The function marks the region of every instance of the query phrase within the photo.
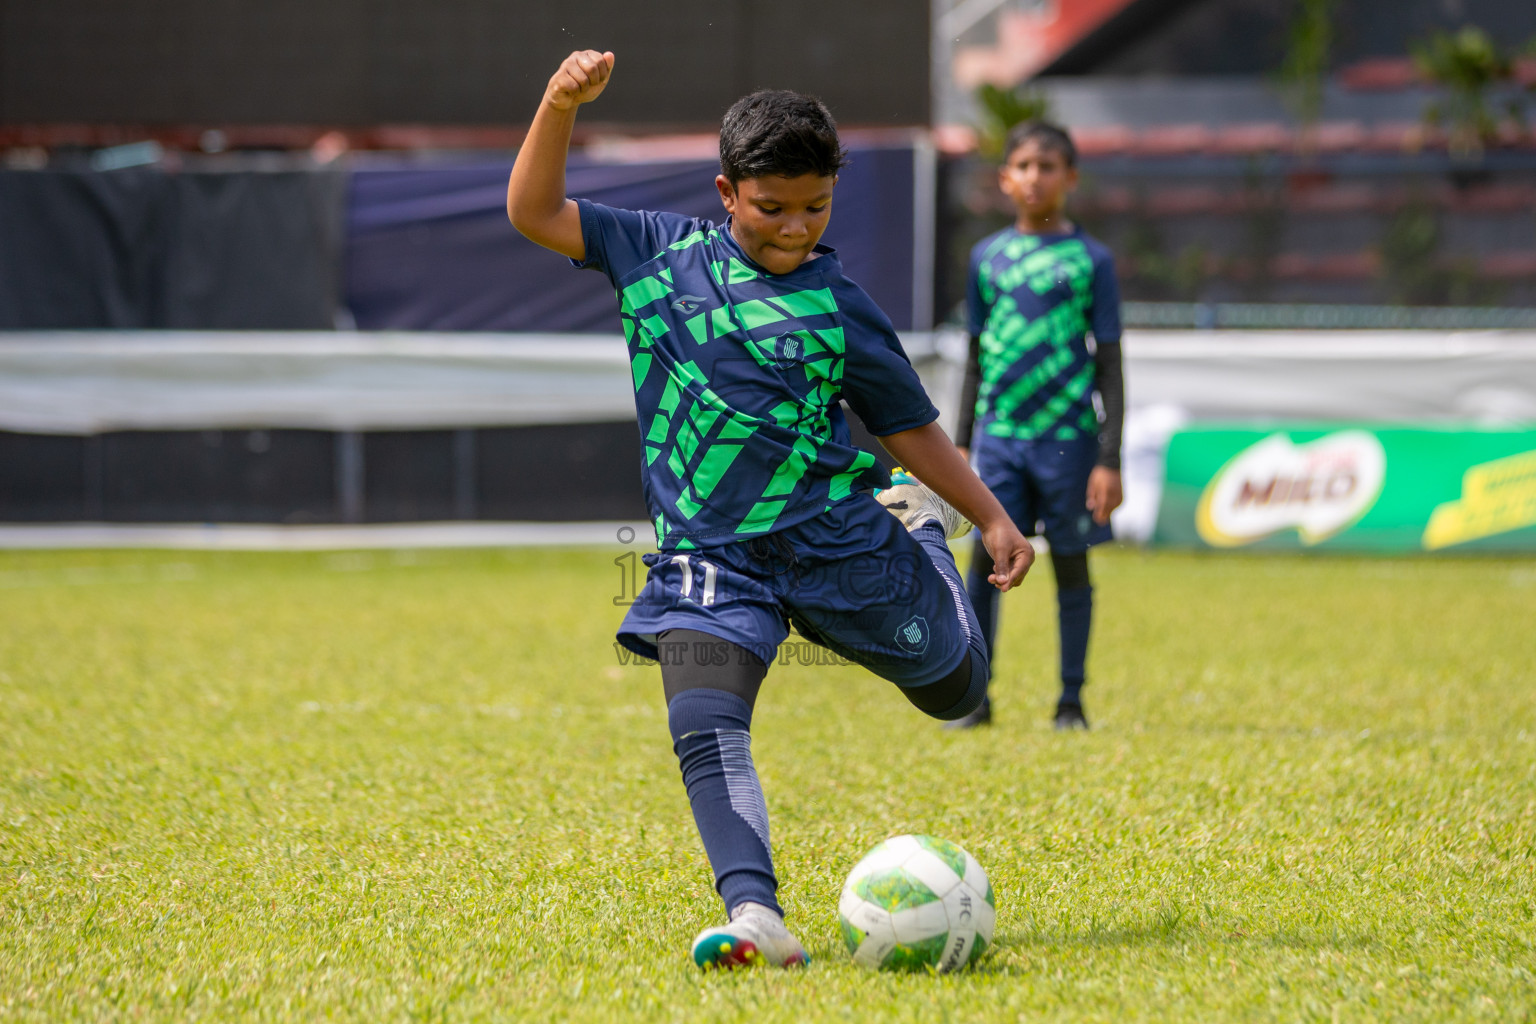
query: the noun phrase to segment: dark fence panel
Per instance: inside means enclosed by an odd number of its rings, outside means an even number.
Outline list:
[[[96,439],[79,436],[35,435],[0,431],[0,521],[83,521],[99,517],[99,507],[93,512],[87,499],[87,449]]]
[[[0,431],[0,522],[201,522],[262,523],[410,522],[464,519],[558,521],[647,518],[639,476],[640,436],[633,421],[467,430],[384,431],[361,434],[361,463],[343,472],[344,453],[359,436],[307,430],[122,431],[90,436],[58,436]]]
[[[363,435],[363,492],[362,519],[373,522],[431,521],[456,519],[455,486],[454,432],[441,430],[371,432]]]
[[[131,431],[109,433],[90,440],[99,444],[100,520],[111,522],[325,522],[336,518],[335,445],[331,434],[321,431],[292,430],[218,431],[189,432]]]
[[[630,421],[573,425],[555,425],[477,430],[476,466],[478,517],[491,520],[559,520],[648,519],[641,488],[640,469],[643,448],[637,424]]]
[[[156,167],[103,172],[82,170],[0,171],[0,329],[137,328],[274,329],[322,329],[334,327],[345,207],[345,175],[337,171],[247,172],[170,174]]]

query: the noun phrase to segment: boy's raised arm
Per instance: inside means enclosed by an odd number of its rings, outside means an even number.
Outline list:
[[[615,61],[614,53],[588,50],[574,52],[564,60],[550,80],[526,138],[517,155],[508,183],[507,212],[512,225],[530,240],[573,259],[582,260],[586,255],[578,206],[565,195],[567,153],[578,106],[599,96],[609,80]]]

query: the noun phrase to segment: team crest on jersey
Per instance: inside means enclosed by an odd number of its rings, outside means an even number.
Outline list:
[[[774,343],[774,363],[777,368],[783,370],[790,369],[800,364],[805,356],[805,345],[803,340],[795,334],[786,334],[776,339]]]
[[[682,294],[671,303],[672,308],[686,314],[691,314],[708,300],[704,297],[687,294]]]
[[[926,619],[921,616],[914,615],[897,629],[894,639],[899,648],[913,654],[920,655],[924,653],[929,642],[930,632]]]

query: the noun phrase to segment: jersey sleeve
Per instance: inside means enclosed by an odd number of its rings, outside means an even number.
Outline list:
[[[1117,344],[1121,341],[1122,330],[1119,289],[1112,256],[1105,249],[1095,254],[1091,293],[1092,302],[1089,320],[1096,345]]]
[[[905,353],[890,320],[861,289],[845,280],[834,289],[843,321],[845,348],[842,386],[843,397],[871,433],[884,436],[923,426],[937,419],[939,415]]]
[[[668,246],[710,226],[705,222],[678,214],[660,212],[636,211],[610,207],[584,199],[577,199],[586,254],[584,259],[571,261],[575,268],[602,271],[615,286],[632,270],[653,258]]]
[[[967,328],[971,337],[979,337],[984,329],[990,308],[983,298],[980,277],[983,249],[979,243],[971,252],[967,277]]]

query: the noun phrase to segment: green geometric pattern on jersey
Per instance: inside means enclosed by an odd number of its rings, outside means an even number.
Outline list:
[[[682,520],[691,519],[722,484],[747,440],[770,423],[799,435],[735,530],[739,536],[769,531],[832,434],[831,412],[840,395],[845,349],[844,330],[833,321],[838,307],[829,288],[807,289],[718,304],[706,298],[680,318],[671,306],[678,296],[671,267],[662,267],[653,274],[627,284],[618,294],[636,392],[658,385],[652,375],[666,374],[656,412],[644,434],[646,467],[661,461],[682,488],[674,504]],[[734,409],[716,394],[704,371],[692,360],[668,363],[659,357],[658,341],[675,330],[699,347],[732,335],[759,366],[803,371],[807,388],[802,398],[778,402],[764,419]],[[828,506],[847,497],[861,474],[876,464],[873,456],[862,450],[849,466],[829,479]],[[737,258],[711,261],[707,270],[717,285],[740,285],[761,280],[761,274]],[[696,232],[667,247],[680,252],[718,238],[719,230]],[[777,333],[779,324],[823,317],[823,326]],[[655,523],[659,545],[663,544],[676,527],[662,511]],[[681,535],[671,545],[679,549],[697,546]]]
[[[1013,233],[1000,237],[984,253],[978,267],[980,293],[989,310],[980,344],[981,383],[976,410],[977,422],[992,414],[984,429],[990,435],[1023,439],[1052,438],[1064,440],[1098,433],[1098,421],[1089,396],[1094,384],[1095,369],[1082,345],[1088,330],[1094,268],[1091,254],[1080,239],[1071,237],[1046,245],[1036,236]],[[1068,286],[1068,297],[1032,319],[1021,312],[1014,293],[1023,287],[1041,297],[1063,283]],[[1048,386],[1054,392],[1049,400],[1025,414],[1019,410]],[[1079,405],[1077,417],[1065,423],[1061,418]]]

